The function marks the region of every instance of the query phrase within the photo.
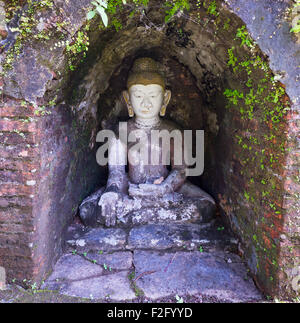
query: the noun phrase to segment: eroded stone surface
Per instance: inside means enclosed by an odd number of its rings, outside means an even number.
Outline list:
[[[92,261],[96,261],[97,264],[101,265],[105,265],[110,268],[114,270],[121,270],[128,269],[132,268],[133,256],[131,252],[125,252],[105,253],[94,251],[90,251],[92,252],[87,253],[86,258],[91,260]]]
[[[61,257],[57,263],[54,270],[53,274],[49,278],[50,281],[59,279],[60,280],[69,280],[86,279],[86,278],[102,274],[103,270],[101,267],[96,265],[85,259],[81,255],[66,254]]]
[[[100,251],[103,250],[120,250],[125,248],[126,238],[126,232],[122,229],[117,228],[111,229],[99,228],[95,228],[83,234],[77,239],[72,239],[67,241],[67,244],[79,250],[87,250],[85,251],[96,250]]]
[[[128,249],[130,250],[141,249],[154,249],[163,250],[172,248],[175,250],[196,250],[200,247],[204,247],[208,249],[224,249],[233,251],[237,251],[237,240],[231,237],[224,228],[221,229],[213,220],[211,223],[201,224],[190,223],[182,224],[150,224],[134,227],[127,231],[120,229],[99,228],[86,231],[82,225],[75,225],[68,230],[67,243],[72,250],[84,251],[87,252],[94,250],[93,256],[98,255],[100,251],[104,252]]]
[[[184,297],[191,296],[212,297],[221,301],[240,302],[249,302],[261,300],[261,296],[255,287],[251,278],[247,276],[247,269],[241,260],[236,254],[217,248],[211,247],[220,244],[228,246],[226,239],[231,238],[222,230],[218,230],[218,225],[190,224],[180,225],[172,224],[167,225],[147,225],[133,228],[130,233],[119,229],[95,229],[85,232],[79,224],[68,231],[73,236],[78,248],[62,256],[55,267],[54,271],[42,287],[43,289],[56,290],[63,295],[95,299],[109,299],[113,301],[129,301],[136,298],[134,286],[144,293],[146,299],[156,300],[177,295]],[[124,251],[127,239],[133,251]],[[134,285],[128,275],[134,271]],[[102,247],[109,244],[109,250]],[[111,249],[112,244],[115,249]],[[199,249],[200,245],[204,247]]]
[[[230,244],[234,247],[237,242],[229,237],[229,236],[218,231],[216,227],[212,227],[212,223],[210,224],[171,224],[167,225],[157,224],[150,224],[134,228],[130,231],[129,235],[127,248],[132,249],[154,249],[163,250],[173,248],[185,248],[191,250],[199,248],[201,246],[229,246]]]
[[[72,281],[76,280],[80,280],[101,275],[103,273],[103,269],[100,265],[96,265],[85,259],[79,255],[65,254],[59,260],[55,266],[54,270],[47,280],[47,282],[41,288],[48,289],[46,288],[53,289],[60,289],[63,283]]]
[[[129,300],[136,298],[135,294],[130,286],[130,282],[128,278],[129,272],[127,271],[123,271],[114,274],[102,276],[94,278],[76,281],[70,283],[63,286],[61,290],[62,294],[75,297],[80,297],[98,299],[103,299],[108,297],[112,300],[118,301]]]
[[[131,300],[136,297],[130,286],[130,281],[128,277],[133,258],[131,252],[117,252],[110,254],[105,253],[101,254],[94,252],[90,252],[86,255],[70,254],[66,254],[61,257],[57,263],[53,272],[42,286],[41,288],[45,290],[57,290],[60,294],[77,297],[96,299],[103,299],[108,297],[112,300],[118,301]]]
[[[194,295],[199,294],[211,296],[215,296],[221,299],[238,302],[255,301],[260,300],[261,296],[255,287],[252,281],[247,275],[246,269],[239,257],[232,254],[226,254],[222,252],[203,253],[199,252],[187,252],[167,253],[163,254],[155,251],[134,251],[134,265],[136,269],[136,277],[140,277],[136,282],[137,286],[144,292],[146,297],[153,299],[157,299],[171,295]]]

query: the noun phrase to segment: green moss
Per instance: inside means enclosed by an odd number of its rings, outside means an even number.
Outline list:
[[[144,292],[139,288],[138,288],[134,279],[135,279],[135,271],[133,271],[128,274],[128,280],[129,278],[131,288],[134,290],[135,294],[137,297],[141,297],[144,296]]]
[[[255,169],[257,164],[260,165],[261,170],[264,171],[266,167],[276,167],[285,153],[285,137],[278,134],[281,125],[285,123],[284,118],[289,108],[282,98],[285,96],[285,92],[279,83],[275,82],[271,72],[267,65],[260,56],[252,57],[246,60],[240,61],[235,53],[235,48],[233,47],[228,50],[228,66],[231,67],[239,79],[246,80],[244,89],[225,89],[224,94],[228,101],[227,108],[235,109],[239,114],[242,121],[257,119],[266,132],[262,137],[236,135],[237,142],[244,152],[241,159],[245,165],[251,169]],[[245,44],[252,45],[252,41],[248,39],[249,36],[244,27],[240,27],[237,34],[241,41],[241,45]],[[267,154],[265,150],[254,149],[264,142],[268,142],[268,146],[272,151]],[[257,82],[246,75],[259,74],[264,77]],[[268,179],[264,178],[259,180],[259,184],[267,185]],[[249,180],[250,184],[256,185],[258,184],[252,176]],[[269,204],[272,210],[276,209],[273,203]],[[248,201],[252,199],[248,194],[245,197]],[[264,192],[262,197],[266,197],[266,190],[261,190]]]
[[[39,40],[44,39],[49,40],[49,32],[44,31],[40,33],[36,33],[35,31],[38,23],[35,19],[35,15],[37,11],[46,10],[53,8],[53,0],[44,0],[38,1],[28,0],[27,3],[28,6],[26,11],[22,12],[21,16],[19,20],[19,26],[11,31],[18,32],[14,46],[8,50],[4,61],[2,65],[3,67],[4,74],[10,69],[12,68],[13,63],[20,55],[22,51],[23,43],[28,40],[32,41],[34,39]],[[22,9],[19,5],[18,1],[12,1],[6,9],[6,16],[7,22],[14,17],[16,11]]]
[[[224,94],[228,102],[227,107],[233,114],[240,130],[235,134],[236,152],[237,158],[241,165],[240,173],[246,186],[245,190],[240,196],[241,201],[237,202],[243,206],[239,208],[237,220],[244,241],[251,241],[255,248],[255,257],[257,261],[257,276],[267,290],[272,291],[277,284],[278,258],[279,249],[277,241],[272,232],[280,231],[280,226],[275,225],[275,217],[279,222],[284,211],[281,207],[282,192],[283,188],[277,174],[279,174],[287,152],[286,146],[287,142],[285,131],[287,126],[286,117],[289,108],[289,101],[284,88],[276,79],[268,65],[267,61],[263,56],[259,55],[254,43],[244,25],[237,30],[235,39],[238,44],[228,48],[228,59],[227,66],[238,81],[236,87],[225,89]],[[251,250],[248,250],[249,255],[246,257],[251,258]],[[266,231],[268,227],[270,232]]]

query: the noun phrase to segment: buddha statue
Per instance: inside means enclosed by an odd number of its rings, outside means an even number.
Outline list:
[[[127,90],[122,93],[125,101],[130,119],[127,124],[128,134],[142,132],[143,136],[137,139],[148,154],[147,163],[138,153],[134,146],[136,142],[131,141],[127,144],[117,131],[117,124],[114,132],[115,136],[110,142],[108,161],[108,168],[109,172],[107,185],[83,201],[80,207],[80,216],[84,224],[92,226],[101,225],[108,227],[119,225],[133,225],[150,223],[191,222],[209,222],[213,217],[215,210],[215,203],[212,197],[198,187],[187,181],[186,166],[183,157],[181,164],[175,163],[174,158],[176,147],[173,141],[166,148],[161,141],[152,142],[151,134],[154,131],[171,133],[173,130],[183,132],[175,123],[163,119],[169,102],[171,98],[171,91],[166,89],[165,80],[158,66],[157,62],[150,58],[140,58],[135,61],[127,81]],[[169,156],[170,164],[166,165],[163,153]],[[154,164],[152,157],[155,153],[157,157]],[[126,165],[128,161],[128,172],[126,172]]]

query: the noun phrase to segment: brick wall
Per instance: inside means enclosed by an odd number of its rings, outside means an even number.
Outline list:
[[[39,170],[39,148],[35,146],[38,142],[38,138],[37,123],[33,121],[34,115],[34,108],[31,106],[22,106],[22,101],[7,99],[3,99],[0,106],[0,265],[6,268],[8,279],[24,279],[26,276],[31,277],[34,264],[33,238],[35,230],[33,214],[33,203],[36,192],[36,180]]]
[[[6,268],[8,280],[15,279],[21,283],[24,279],[39,282],[50,272],[58,258],[62,253],[66,229],[77,212],[77,208],[81,201],[98,187],[103,180],[102,169],[96,164],[96,147],[90,149],[89,142],[98,124],[91,120],[83,125],[76,121],[76,116],[71,113],[70,107],[58,106],[43,114],[36,113],[40,110],[19,100],[3,99],[0,108],[0,251],[0,265]]]

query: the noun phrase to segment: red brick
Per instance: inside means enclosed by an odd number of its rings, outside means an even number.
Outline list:
[[[2,259],[2,263],[5,268],[7,268],[5,264],[9,265],[9,268],[18,269],[22,269],[23,267],[23,270],[28,267],[33,265],[33,261],[30,257],[32,251],[28,248],[16,248],[16,250],[15,254],[11,254],[12,250],[9,248],[0,248],[0,256],[5,256],[3,261]]]
[[[12,105],[11,103],[7,103],[1,108],[0,109],[0,117],[33,117],[34,115],[34,108],[31,106],[20,106]]]
[[[30,133],[26,132],[24,133],[8,132],[2,132],[0,135],[0,142],[6,145],[10,145],[27,144],[34,144],[35,142],[35,137],[34,133]]]
[[[12,171],[6,170],[0,170],[0,183],[15,183],[27,185],[26,184],[27,181],[35,180],[36,175],[29,172]]]
[[[32,218],[32,207],[20,208],[12,207],[8,207],[10,208],[0,208],[0,223],[21,223],[27,221],[27,222],[31,220]]]
[[[1,145],[0,143],[0,157],[3,158],[9,158],[13,159],[22,158],[32,158],[37,156],[38,154],[38,150],[35,148],[27,147],[24,145],[9,146]]]
[[[272,243],[268,237],[263,233],[263,237],[262,235],[264,243],[266,247],[266,248],[271,249],[272,245]]]
[[[15,245],[16,246],[23,246],[28,247],[28,244],[31,242],[32,238],[32,233],[23,233],[25,232],[19,233],[6,233],[2,232],[0,236],[0,248],[7,248]]]
[[[0,157],[0,169],[25,171],[26,172],[30,172],[33,170],[38,170],[39,168],[39,164],[31,160],[32,161],[25,161],[20,159],[18,160],[10,160],[4,159]]]
[[[35,132],[37,129],[36,123],[34,122],[25,122],[12,120],[6,119],[7,120],[0,119],[0,131],[6,131],[13,132],[16,130],[18,130],[20,132]]]
[[[298,111],[288,110],[286,115],[285,118],[287,120],[296,120],[299,116],[299,115]]]
[[[12,207],[21,208],[25,208],[23,207],[30,208],[32,207],[32,198],[24,197],[17,197],[13,196],[11,197],[0,197],[0,208]],[[1,217],[1,213],[0,215]]]
[[[35,188],[33,186],[29,186],[12,184],[2,184],[0,187],[0,197],[9,196],[29,196],[29,195],[34,193],[35,192]]]
[[[30,222],[25,222],[24,219],[22,224],[10,223],[0,223],[0,235],[3,233],[17,233],[32,232],[34,231],[34,227],[33,226]]]

